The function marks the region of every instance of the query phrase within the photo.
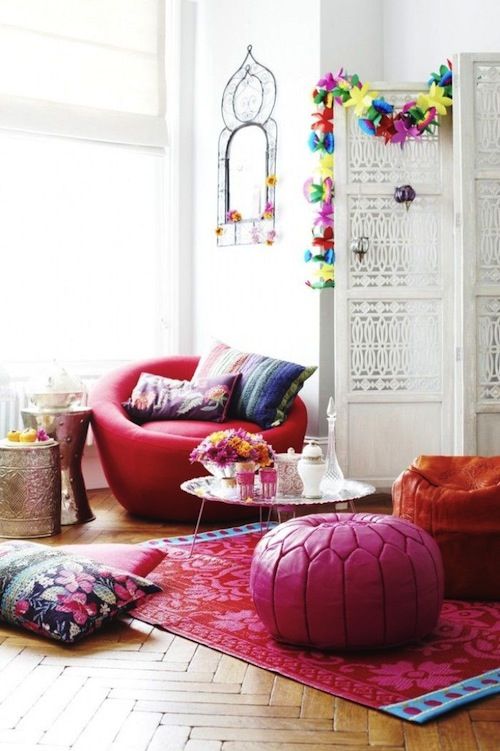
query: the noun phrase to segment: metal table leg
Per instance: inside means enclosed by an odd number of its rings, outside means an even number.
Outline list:
[[[190,550],[189,557],[191,557],[193,553],[194,547],[196,542],[196,538],[198,533],[204,508],[205,503],[205,499],[202,499],[200,510],[198,516],[193,534],[193,539]]]

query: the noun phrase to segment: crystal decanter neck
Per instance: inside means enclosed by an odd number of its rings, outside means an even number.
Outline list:
[[[334,401],[331,396],[327,408],[328,432],[328,443],[326,461],[326,471],[321,483],[321,489],[324,494],[335,490],[344,479],[344,475],[342,470],[339,465],[336,453],[336,437],[335,433],[336,427],[336,411]]]

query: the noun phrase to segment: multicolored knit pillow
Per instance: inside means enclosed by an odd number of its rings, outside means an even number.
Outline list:
[[[27,541],[13,541],[0,544],[0,620],[19,626],[43,636],[71,644],[91,633],[138,601],[146,595],[160,591],[160,587],[144,578],[121,569],[80,556],[73,556],[55,548]]]
[[[263,428],[274,427],[284,422],[295,398],[305,382],[316,370],[316,366],[307,367],[294,363],[276,359],[255,353],[245,353],[218,342],[213,347],[207,355],[201,358],[192,380],[230,373],[241,373],[241,379],[236,386],[230,408],[230,416],[256,423]]]

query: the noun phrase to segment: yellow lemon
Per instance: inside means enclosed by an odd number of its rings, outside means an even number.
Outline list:
[[[36,430],[32,428],[28,428],[20,433],[19,437],[19,441],[23,443],[31,443],[36,441]]]

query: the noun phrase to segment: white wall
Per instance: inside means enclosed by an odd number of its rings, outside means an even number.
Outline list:
[[[302,393],[309,409],[309,434],[326,434],[326,422],[323,417],[329,395],[333,388],[333,290],[313,291],[305,285],[308,270],[303,260],[304,250],[309,247],[313,211],[303,197],[302,187],[315,162],[307,147],[313,107],[310,94],[319,76],[329,68],[343,64],[325,51],[337,49],[355,59],[354,48],[348,27],[365,12],[370,22],[370,31],[355,36],[362,44],[363,73],[370,71],[370,60],[377,59],[377,76],[381,73],[382,57],[380,44],[382,0],[355,0],[348,13],[338,0],[290,0],[286,3],[263,0],[199,0],[197,18],[194,151],[195,185],[193,197],[194,259],[195,351],[202,351],[213,336],[237,347],[308,364],[320,365],[320,371],[307,382]],[[218,248],[214,234],[217,212],[217,139],[223,125],[220,110],[222,92],[228,80],[244,60],[247,44],[252,44],[254,57],[272,70],[277,82],[277,101],[273,115],[278,125],[276,212],[277,240],[273,247],[262,245]],[[340,23],[334,20],[343,16],[347,21]]]
[[[383,0],[383,50],[385,79],[391,81],[426,81],[430,73],[454,54],[460,52],[494,52],[500,50],[500,3],[496,0],[422,0],[417,3],[403,3],[399,0]]]
[[[358,73],[362,81],[370,82],[382,79],[384,59],[382,39],[383,29],[383,0],[322,0],[321,5],[321,32],[320,43],[322,72],[337,72],[342,66],[349,74]]]
[[[202,351],[213,336],[235,346],[307,364],[317,364],[319,346],[319,297],[305,286],[306,269],[301,259],[309,241],[312,212],[302,195],[302,186],[311,169],[311,159],[307,146],[311,110],[310,93],[320,73],[319,36],[319,0],[289,0],[286,5],[260,0],[199,0],[197,24],[197,65],[195,91],[196,112],[194,153],[195,167],[194,214],[195,350]],[[254,57],[274,73],[277,83],[277,99],[273,116],[278,126],[276,212],[278,238],[273,246],[259,245],[218,248],[214,232],[217,218],[217,142],[223,123],[220,110],[222,92],[228,80],[244,60],[247,44],[252,44]],[[317,376],[305,386],[312,395],[317,388]]]

